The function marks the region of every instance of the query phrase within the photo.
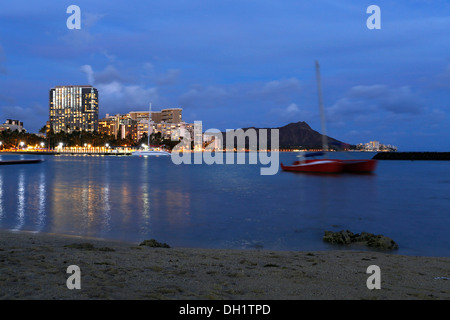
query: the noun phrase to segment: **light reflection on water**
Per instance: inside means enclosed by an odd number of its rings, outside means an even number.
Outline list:
[[[79,235],[131,241],[139,241],[152,238],[180,247],[253,248],[292,250],[325,250],[333,248],[321,241],[324,231],[348,229],[354,232],[368,232],[387,235],[399,243],[401,254],[450,256],[449,183],[450,179],[449,162],[380,161],[377,172],[372,175],[310,175],[281,172],[273,176],[260,176],[259,165],[174,165],[169,158],[50,156],[43,156],[46,162],[29,165],[0,166],[0,228]],[[295,160],[295,153],[280,153],[281,161],[289,163]],[[1,159],[9,158],[2,154]]]
[[[4,191],[3,180],[3,176],[4,175],[0,174],[0,225],[4,217],[4,210],[3,195]]]
[[[17,224],[15,228],[12,230],[21,230],[25,222],[24,220],[25,218],[25,181],[24,170],[20,168],[18,175],[17,199],[17,212],[16,210],[17,216]]]

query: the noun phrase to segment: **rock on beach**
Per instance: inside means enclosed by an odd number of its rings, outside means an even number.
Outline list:
[[[376,235],[371,233],[363,232],[360,234],[356,234],[348,230],[342,230],[337,232],[329,231],[325,231],[323,238],[323,241],[334,244],[344,245],[348,245],[354,243],[363,243],[368,247],[375,248],[381,250],[393,250],[398,249],[398,245],[395,241],[388,237],[383,235]]]

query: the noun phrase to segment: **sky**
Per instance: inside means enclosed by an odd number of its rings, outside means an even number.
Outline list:
[[[450,151],[450,0],[370,0],[311,1],[297,0],[156,0],[138,1],[70,0],[12,1],[0,0],[2,9],[0,13],[0,122],[10,119],[22,120],[28,132],[38,132],[48,119],[49,90],[58,85],[92,85],[99,90],[99,116],[145,110],[152,102],[152,109],[183,107],[183,120],[187,122],[202,121],[203,129],[276,128],[292,122],[305,121],[315,130],[321,131],[315,61],[319,61],[327,135],[353,145],[374,140],[397,146],[400,151]],[[80,7],[80,29],[69,29],[66,22],[73,14],[66,11],[71,4]],[[380,29],[369,29],[366,21],[373,22],[373,11],[367,12],[369,5],[378,5]]]

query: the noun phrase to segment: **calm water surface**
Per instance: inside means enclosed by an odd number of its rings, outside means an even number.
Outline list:
[[[259,165],[174,165],[169,157],[154,157],[148,158],[125,156],[27,156],[1,154],[1,160],[24,158],[44,158],[44,163],[23,165],[0,166],[0,229],[58,233],[131,241],[139,241],[152,238],[180,247],[237,248],[258,248],[276,250],[325,250],[337,248],[322,242],[324,230],[338,231],[346,228],[356,233],[364,231],[389,236],[399,244],[398,254],[440,256],[450,256],[450,161],[379,161],[376,173],[372,175],[312,175],[279,171],[275,176],[261,176]],[[280,162],[290,163],[296,159],[296,153],[280,153]],[[372,157],[366,153],[351,153],[353,157]],[[335,154],[342,158],[346,154]]]

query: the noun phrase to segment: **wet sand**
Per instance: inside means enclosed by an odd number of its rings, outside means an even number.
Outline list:
[[[75,300],[79,299],[188,300],[222,299],[231,300],[356,300],[438,299],[443,300],[450,299],[450,257],[414,257],[370,251],[355,251],[345,250],[300,252],[296,251],[232,250],[183,248],[155,248],[132,243],[127,243],[58,235],[0,231],[0,299],[50,299]],[[367,289],[367,279],[372,275],[367,273],[369,265],[378,265],[381,271],[381,289]],[[80,269],[81,289],[68,290],[66,281],[72,275],[66,272],[69,265],[77,265]]]

